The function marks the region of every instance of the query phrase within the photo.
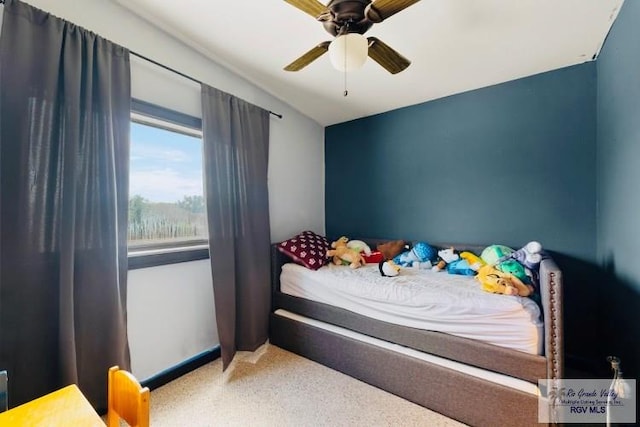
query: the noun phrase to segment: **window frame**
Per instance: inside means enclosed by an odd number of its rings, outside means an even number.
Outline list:
[[[133,249],[127,247],[129,270],[159,266],[208,259],[210,259],[208,239],[196,239],[192,241],[179,243],[163,243],[151,245],[142,245]],[[133,98],[131,105],[131,122],[154,127],[195,137],[202,138],[202,119]]]

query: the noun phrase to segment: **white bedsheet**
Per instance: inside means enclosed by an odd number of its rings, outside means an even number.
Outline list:
[[[480,285],[474,278],[427,270],[403,269],[398,277],[384,277],[380,275],[377,265],[367,265],[357,269],[342,266],[328,265],[314,271],[293,263],[283,265],[281,277],[281,289],[283,293],[332,305],[383,321],[404,326],[447,333],[533,354],[541,354],[543,325],[538,305],[529,298],[491,294],[480,289]]]

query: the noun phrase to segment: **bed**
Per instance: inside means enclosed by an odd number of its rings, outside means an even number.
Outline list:
[[[272,247],[272,311],[270,319],[270,340],[274,344],[469,425],[508,426],[538,425],[538,379],[562,379],[563,359],[562,314],[562,274],[552,258],[546,257],[540,265],[539,304],[524,302],[523,311],[512,315],[505,325],[517,318],[530,318],[530,326],[522,328],[525,335],[516,337],[510,332],[503,334],[510,338],[501,343],[499,331],[484,331],[485,327],[474,328],[473,306],[464,310],[471,328],[464,331],[448,320],[447,313],[440,312],[422,325],[415,322],[414,316],[400,314],[400,321],[392,317],[387,305],[380,303],[379,286],[368,289],[364,298],[346,293],[346,298],[331,299],[332,290],[320,292],[320,287],[312,282],[303,283],[304,267],[291,263],[291,258],[280,252],[275,243]],[[326,266],[310,275],[312,279],[325,275],[344,295],[345,282],[341,282],[345,267]],[[453,280],[459,287],[472,278],[429,272],[415,272],[415,275],[434,275],[439,280]],[[357,276],[362,280],[375,282],[375,265],[359,269]],[[480,253],[483,247],[455,244],[456,249]],[[400,299],[408,299],[402,293],[415,286],[411,284],[390,293],[400,293]],[[487,297],[512,301],[517,298],[486,294]],[[374,246],[380,241],[375,239],[362,239]],[[494,322],[490,319],[483,319],[485,326]],[[411,276],[411,271],[405,270],[402,275]],[[360,303],[361,299],[370,300],[367,304]],[[410,292],[411,300],[418,294]],[[370,306],[362,311],[362,305]]]

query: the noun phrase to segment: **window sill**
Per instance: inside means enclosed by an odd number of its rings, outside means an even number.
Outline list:
[[[128,257],[128,269],[132,270],[187,262],[200,260],[209,259],[209,250],[207,245],[200,245],[196,246],[192,246],[168,248],[156,249],[144,249],[130,251]]]

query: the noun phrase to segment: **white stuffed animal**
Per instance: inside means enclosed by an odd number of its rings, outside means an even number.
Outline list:
[[[448,264],[459,259],[459,255],[455,253],[454,248],[447,248],[438,251],[438,256],[440,259],[438,263],[432,267],[432,270],[437,271],[442,271],[446,266]]]
[[[539,242],[535,241],[531,241],[525,245],[525,246],[518,250],[505,257],[501,261],[508,259],[514,259],[524,266],[532,270],[537,269],[542,259],[542,246]]]
[[[347,247],[351,249],[355,250],[358,252],[364,252],[366,256],[370,256],[372,251],[371,250],[369,246],[364,242],[360,240],[351,240],[347,242]]]

